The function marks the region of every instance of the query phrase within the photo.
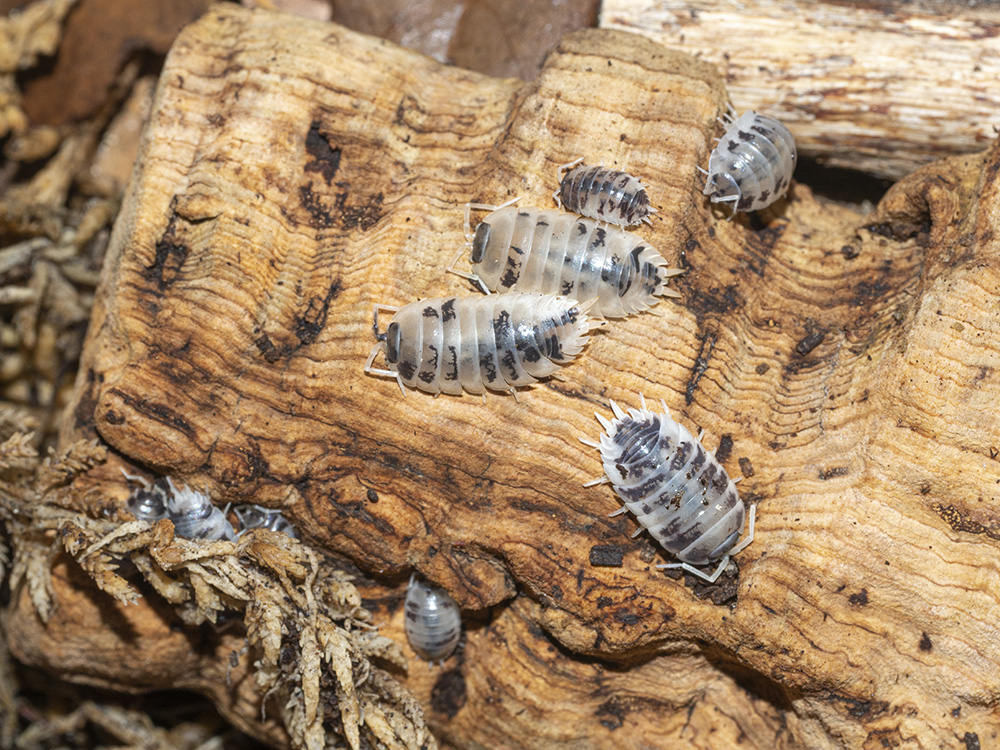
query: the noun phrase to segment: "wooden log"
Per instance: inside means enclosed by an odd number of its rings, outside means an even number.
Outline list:
[[[530,84],[474,75],[336,27],[221,5],[182,34],[168,59],[134,179],[115,230],[64,442],[95,435],[128,461],[206,488],[218,503],[251,501],[283,508],[312,545],[351,557],[371,580],[358,582],[398,634],[401,582],[413,568],[450,590],[470,616],[467,649],[438,675],[411,664],[409,679],[441,735],[456,747],[723,746],[733,737],[750,747],[954,746],[957,738],[986,745],[997,736],[998,598],[997,442],[999,237],[996,231],[1000,150],[934,163],[898,184],[871,217],[817,201],[803,184],[766,214],[729,221],[702,197],[696,167],[706,162],[726,95],[711,66],[637,36],[602,29],[569,35]],[[645,236],[688,273],[675,280],[682,299],[603,328],[564,374],[513,397],[431,397],[361,373],[372,340],[371,305],[474,291],[442,271],[463,240],[460,206],[469,200],[550,205],[556,166],[579,155],[640,174],[659,212]],[[600,432],[593,415],[612,398],[632,406],[640,394],[664,399],[684,425],[705,427],[747,500],[759,504],[757,539],[737,557],[739,571],[714,587],[654,570],[669,557],[631,534],[633,519],[606,516],[619,505],[609,488],[580,486],[601,471],[595,453],[578,442]],[[72,677],[88,644],[68,636],[45,647],[47,667]],[[114,461],[77,488],[127,495]],[[594,546],[621,547],[622,567],[591,566]]]
[[[724,76],[737,109],[762,109],[788,123],[794,132],[802,154],[828,164],[895,179],[936,158],[980,150],[995,137],[1000,101],[1000,12],[995,4],[951,2],[914,3],[897,0],[877,3],[797,0],[702,0],[694,2],[671,0],[604,0],[601,11],[600,26],[634,32],[716,64]]]

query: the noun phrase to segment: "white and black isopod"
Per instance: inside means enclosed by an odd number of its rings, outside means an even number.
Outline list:
[[[639,179],[626,172],[607,168],[603,166],[580,164],[582,158],[559,167],[560,187],[553,195],[560,207],[592,219],[622,227],[634,225],[642,222],[651,223],[649,216],[656,211],[650,204],[645,188]],[[566,175],[561,174],[568,169]]]
[[[703,193],[716,203],[731,203],[734,211],[755,211],[766,207],[782,196],[787,190],[796,164],[796,149],[794,139],[789,130],[775,119],[749,110],[735,120],[731,113],[722,118],[728,128],[710,155],[708,168]]]
[[[596,414],[604,429],[598,444],[584,441],[600,450],[606,476],[587,484],[609,482],[625,505],[612,515],[632,510],[641,526],[636,535],[647,529],[658,543],[682,562],[658,565],[659,568],[679,567],[713,583],[728,565],[731,556],[746,547],[753,539],[756,506],[750,508],[747,538],[738,543],[745,521],[746,509],[727,473],[715,457],[684,427],[672,419],[664,403],[664,413],[655,413],[646,407],[645,399],[641,397],[641,408],[624,411],[614,401],[610,403],[615,417],[610,420]],[[717,562],[718,566],[711,575],[696,568]]]
[[[430,661],[440,660],[441,662],[453,652],[459,641],[461,634],[461,614],[458,605],[446,591],[430,584],[413,575],[410,580],[405,599],[405,631],[411,646],[421,657]]]
[[[287,534],[293,538],[297,538],[297,533],[294,526],[280,511],[253,504],[234,506],[233,512],[237,519],[238,537],[252,529],[266,529]]]
[[[680,297],[666,286],[669,278],[684,271],[669,268],[661,254],[637,235],[623,230],[612,230],[594,220],[564,211],[507,205],[499,207],[470,203],[466,208],[466,232],[469,236],[469,210],[475,208],[492,211],[478,226],[471,242],[470,258],[473,270],[471,274],[455,270],[458,255],[447,269],[476,283],[487,293],[516,291],[563,295],[580,299],[598,298],[593,312],[605,317],[621,317],[647,310],[655,304],[658,296]]]
[[[161,478],[151,483],[141,476],[130,475],[121,468],[121,472],[126,479],[141,485],[132,491],[126,502],[128,510],[139,520],[155,523],[162,519],[167,517],[167,502],[169,498],[169,491],[165,480]]]
[[[174,523],[176,535],[186,538],[214,540],[234,540],[236,535],[224,512],[212,504],[211,499],[205,494],[192,489],[183,484],[179,490],[170,477],[166,478],[170,492],[167,501],[167,517]]]
[[[364,366],[365,373],[396,378],[405,395],[404,384],[431,393],[461,394],[463,390],[476,394],[483,394],[486,389],[511,391],[551,375],[574,358],[583,349],[589,330],[596,325],[586,314],[593,301],[582,303],[561,296],[522,293],[489,296],[434,298],[417,301],[399,308],[375,304],[372,328],[379,343],[374,346]],[[379,309],[394,311],[392,321],[383,334],[378,331]],[[380,350],[384,352],[387,369],[373,369],[374,359]]]

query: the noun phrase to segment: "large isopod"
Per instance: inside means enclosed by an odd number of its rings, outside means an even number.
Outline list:
[[[755,211],[766,207],[782,196],[788,189],[797,159],[794,138],[786,127],[775,119],[749,110],[736,119],[730,113],[722,118],[728,128],[710,155],[705,184],[703,192],[714,203],[730,202],[734,211]]]
[[[685,427],[672,419],[665,404],[663,414],[651,411],[641,396],[641,408],[625,411],[612,400],[613,420],[596,414],[604,429],[598,443],[585,442],[600,450],[605,476],[587,485],[608,482],[625,505],[612,515],[632,510],[641,526],[635,535],[647,530],[662,547],[673,554],[681,562],[657,565],[661,568],[679,567],[713,583],[728,565],[730,557],[746,547],[753,539],[756,506],[751,507],[747,535],[743,541],[738,541],[744,527],[746,507],[722,465]],[[717,563],[714,573],[707,574],[697,567]]]
[[[656,211],[649,204],[648,195],[640,180],[629,173],[600,166],[580,164],[582,158],[559,167],[560,186],[553,196],[562,208],[592,219],[623,227],[637,224],[642,222],[651,223],[649,216]]]
[[[469,210],[479,208],[492,211],[478,226],[472,239],[470,257],[473,273],[466,273],[455,269],[460,253],[447,269],[476,283],[487,293],[515,291],[563,295],[582,300],[597,298],[594,313],[609,318],[622,317],[650,309],[661,296],[680,297],[666,286],[669,278],[684,271],[668,267],[662,255],[639,236],[624,230],[603,226],[595,220],[564,211],[507,205],[498,207],[470,203],[466,208],[466,233],[469,234]]]
[[[432,585],[413,574],[410,580],[405,599],[405,631],[411,646],[421,657],[430,661],[440,660],[441,662],[453,652],[459,642],[461,634],[461,615],[459,607],[452,597],[443,589]]]
[[[406,385],[430,393],[460,394],[464,391],[480,395],[487,389],[516,393],[516,388],[529,385],[551,375],[582,351],[590,329],[598,325],[586,314],[593,301],[581,303],[567,297],[534,293],[512,293],[486,296],[435,298],[417,301],[398,308],[375,304],[373,319],[373,330],[377,340],[364,366],[365,373],[396,378],[403,393]],[[392,321],[383,334],[378,331],[379,310],[394,311]],[[373,368],[378,351],[384,352],[387,368]]]

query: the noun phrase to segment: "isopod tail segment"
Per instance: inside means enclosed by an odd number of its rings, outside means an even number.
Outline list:
[[[372,330],[377,341],[367,358],[364,367],[364,373],[384,377],[395,378],[405,398],[406,392],[401,375],[397,372],[388,369],[376,368],[372,365],[380,350],[385,354],[389,345],[386,332],[380,332],[378,326],[378,316],[380,310],[394,313],[398,311],[399,307],[375,303],[373,307],[373,321]]]
[[[469,250],[471,262],[477,262],[473,256],[476,251],[477,239],[484,245],[486,238],[480,238],[479,234],[482,229],[478,228],[475,236],[471,232],[471,210],[478,210],[493,212],[514,204],[520,200],[520,195],[498,206],[480,203],[465,203],[464,208],[464,221],[463,226],[466,243],[457,252],[445,270],[473,282],[487,295],[493,293],[477,274],[459,270],[457,266],[463,255]],[[480,225],[480,227],[485,227],[488,232],[488,225]]]
[[[657,569],[679,568],[695,575],[710,583],[714,583],[729,565],[732,556],[746,548],[754,540],[755,526],[756,505],[751,505],[748,514],[747,533],[745,537],[725,554],[712,574],[708,574],[686,562],[674,563],[665,563],[656,565]]]

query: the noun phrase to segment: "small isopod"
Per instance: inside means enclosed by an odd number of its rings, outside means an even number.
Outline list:
[[[672,419],[664,403],[664,413],[655,413],[647,408],[645,398],[641,396],[641,408],[625,411],[612,400],[613,420],[596,414],[605,431],[601,434],[599,444],[582,441],[600,450],[605,476],[586,485],[609,482],[625,505],[612,515],[631,510],[641,525],[634,536],[647,529],[658,543],[682,562],[657,565],[661,568],[679,567],[713,583],[728,565],[731,557],[753,541],[756,505],[750,508],[747,538],[737,544],[744,526],[746,508],[724,468],[687,429]],[[711,575],[695,567],[714,564],[717,560],[719,565]]]
[[[621,317],[647,310],[655,304],[658,296],[680,297],[667,287],[667,279],[684,271],[670,268],[660,253],[635,234],[602,226],[595,220],[564,211],[507,205],[498,207],[470,203],[466,208],[466,233],[469,237],[469,211],[474,208],[492,211],[478,226],[472,239],[470,257],[473,273],[465,273],[454,268],[462,252],[453,261],[447,270],[474,281],[487,293],[516,291],[563,295],[580,299],[598,298],[593,312],[604,317]]]
[[[238,537],[247,531],[260,528],[283,533],[297,539],[297,533],[293,524],[279,511],[254,504],[235,506],[233,512],[237,519]]]
[[[730,202],[735,211],[755,211],[766,207],[782,196],[788,189],[797,159],[794,138],[786,127],[775,119],[749,110],[735,120],[733,111],[722,118],[727,130],[710,155],[708,170],[700,170],[707,176],[703,193],[716,203]]]
[[[439,659],[442,663],[455,650],[461,635],[461,615],[457,602],[443,589],[432,585],[414,575],[410,579],[405,599],[405,631],[411,646],[417,654],[431,662]]]
[[[235,533],[224,512],[212,504],[210,498],[205,494],[191,489],[184,484],[179,490],[168,476],[167,481],[170,491],[167,503],[168,518],[173,521],[176,535],[186,538],[216,540],[235,540]]]
[[[155,523],[164,518],[168,518],[166,508],[169,495],[169,491],[165,481],[161,478],[152,484],[141,476],[130,475],[122,469],[121,471],[125,478],[140,485],[132,491],[126,502],[128,510],[139,520]]]
[[[417,301],[398,308],[376,304],[373,313],[373,330],[377,340],[364,366],[365,373],[396,378],[405,395],[404,384],[429,393],[461,394],[463,390],[476,394],[484,393],[485,389],[515,391],[516,387],[526,386],[554,373],[582,350],[591,328],[597,325],[586,313],[593,301],[581,303],[562,296],[522,293],[489,296],[434,298]],[[380,309],[395,312],[384,334],[378,332],[378,314]],[[374,359],[380,350],[384,352],[388,370],[373,368]]]
[[[123,474],[128,480],[138,482],[142,486],[134,490],[127,501],[127,507],[137,519],[154,523],[164,518],[173,521],[176,535],[184,538],[216,540],[234,540],[236,535],[224,512],[215,506],[207,495],[183,485],[179,490],[170,477],[162,477],[151,483],[141,477],[130,475],[122,470]]]
[[[639,179],[626,172],[593,165],[578,164],[584,160],[582,158],[559,167],[560,187],[553,195],[560,207],[592,219],[622,227],[634,225],[643,222],[651,224],[649,216],[656,211],[650,204],[645,188]]]

